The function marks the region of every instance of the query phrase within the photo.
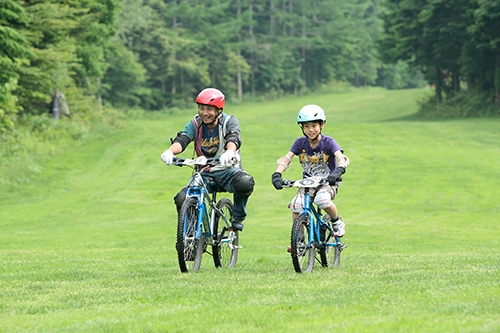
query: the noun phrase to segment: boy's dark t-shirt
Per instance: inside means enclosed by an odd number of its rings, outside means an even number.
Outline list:
[[[313,149],[310,145],[306,136],[298,138],[294,141],[290,150],[293,154],[299,157],[299,160],[303,169],[303,177],[310,177],[314,176],[318,177],[325,178],[335,170],[336,166],[336,159],[334,153],[339,150],[343,153],[342,149],[333,138],[323,134],[321,134],[321,139],[318,145]]]

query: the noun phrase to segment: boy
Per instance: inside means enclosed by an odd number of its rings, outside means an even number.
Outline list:
[[[282,174],[290,165],[294,156],[298,155],[300,163],[303,168],[303,178],[316,177],[327,178],[329,185],[320,188],[315,192],[311,192],[315,204],[329,215],[336,236],[341,237],[345,234],[345,224],[339,216],[336,205],[332,201],[338,190],[338,184],[349,163],[349,158],[343,154],[343,150],[332,137],[327,136],[321,133],[326,121],[326,117],[323,109],[317,105],[310,104],[303,107],[299,112],[297,118],[297,122],[301,128],[304,136],[296,139],[288,153],[277,161],[277,167],[272,176],[272,182],[274,187],[278,190],[282,190]],[[300,188],[298,192],[289,205],[292,211],[292,219],[294,220],[302,210],[304,189]]]

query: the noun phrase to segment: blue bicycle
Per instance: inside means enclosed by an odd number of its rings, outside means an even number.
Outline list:
[[[316,260],[324,267],[333,267],[340,265],[340,257],[341,253],[346,246],[338,237],[334,235],[334,231],[327,214],[325,218],[322,218],[320,209],[313,204],[310,192],[310,189],[316,189],[327,184],[328,180],[314,177],[294,181],[292,180],[283,180],[283,188],[295,187],[304,188],[304,195],[303,210],[293,222],[291,234],[291,256],[294,268],[297,273],[308,273],[312,271]]]
[[[232,209],[233,205],[230,199],[224,198],[217,201],[216,196],[218,189],[213,179],[209,177],[206,181],[199,170],[201,166],[219,164],[218,159],[209,159],[200,156],[196,160],[180,158],[174,158],[172,165],[181,166],[190,166],[194,171],[190,181],[186,188],[186,198],[179,212],[176,245],[178,260],[181,272],[199,271],[203,253],[208,253],[213,256],[215,267],[235,267],[237,260],[239,245],[239,238],[238,231],[232,228]],[[209,247],[213,250],[210,254]]]

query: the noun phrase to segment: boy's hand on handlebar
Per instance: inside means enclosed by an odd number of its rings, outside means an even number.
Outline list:
[[[168,165],[171,165],[173,163],[174,155],[170,150],[167,150],[161,154],[161,160]]]
[[[274,172],[272,176],[272,183],[274,187],[278,190],[284,189],[283,188],[283,183],[282,174],[279,172]]]
[[[330,185],[334,185],[339,181],[341,181],[341,177],[345,172],[345,168],[343,167],[338,167],[332,174],[328,176],[328,182]]]

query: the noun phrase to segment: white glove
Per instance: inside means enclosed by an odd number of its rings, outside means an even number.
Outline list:
[[[232,161],[233,157],[234,159],[235,154],[233,150],[226,150],[220,157],[220,162],[222,166],[229,166],[233,164]]]
[[[174,154],[169,150],[167,150],[161,154],[161,160],[167,164],[168,165],[172,164],[173,162]]]

